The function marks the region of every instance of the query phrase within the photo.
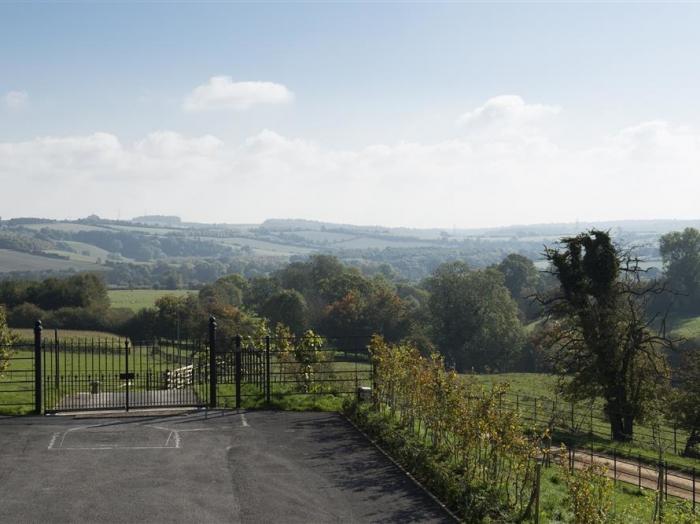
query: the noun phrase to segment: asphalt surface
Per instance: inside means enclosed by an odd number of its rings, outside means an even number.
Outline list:
[[[44,417],[0,418],[0,523],[26,522],[213,522],[452,522],[448,515],[429,497],[340,416],[332,413],[254,412],[212,412],[173,416],[102,418]]]

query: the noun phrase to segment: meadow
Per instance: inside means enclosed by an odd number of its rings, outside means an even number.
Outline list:
[[[133,290],[109,290],[108,295],[112,308],[125,308],[136,312],[144,308],[153,307],[158,299],[164,296],[184,296],[190,293],[196,293],[196,290],[165,290],[143,289],[137,289]]]
[[[539,373],[505,373],[503,374],[479,375],[474,374],[464,375],[469,380],[474,380],[489,389],[497,385],[508,384],[508,391],[502,398],[502,406],[517,409],[525,423],[540,430],[550,426],[553,430],[553,439],[571,446],[622,456],[653,463],[659,460],[659,454],[672,468],[689,471],[693,468],[700,468],[700,460],[681,456],[688,433],[676,427],[672,423],[662,419],[646,420],[636,424],[634,438],[631,443],[619,443],[611,439],[610,426],[604,414],[602,398],[586,402],[571,403],[557,395],[555,386],[557,381],[556,376]]]
[[[93,271],[97,270],[104,271],[104,267],[85,260],[69,260],[44,256],[36,255],[24,252],[5,249],[0,249],[0,273],[35,271],[65,271],[69,270],[82,271]]]

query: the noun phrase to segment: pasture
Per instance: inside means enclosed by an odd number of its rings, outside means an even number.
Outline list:
[[[66,271],[70,270],[81,271],[105,271],[106,267],[84,260],[69,260],[38,255],[17,251],[5,249],[0,249],[0,273],[36,271],[45,271],[49,270],[58,271]]]
[[[136,312],[144,308],[153,307],[158,299],[164,296],[184,296],[190,293],[196,293],[196,290],[164,290],[142,289],[134,290],[109,290],[108,295],[112,308],[125,308]]]
[[[525,423],[540,430],[546,427],[552,427],[554,438],[574,446],[608,453],[615,452],[619,455],[635,458],[641,458],[652,463],[658,460],[660,454],[675,468],[689,470],[694,467],[700,467],[700,460],[680,456],[688,436],[685,431],[674,426],[673,422],[661,419],[641,421],[635,425],[635,432],[633,441],[629,443],[621,443],[611,440],[610,427],[603,410],[603,400],[570,402],[557,395],[555,385],[557,380],[555,376],[541,373],[506,373],[504,374],[480,375],[469,374],[464,376],[481,384],[488,390],[495,385],[508,384],[509,389],[502,399],[502,406],[517,409]]]
[[[102,331],[84,330],[59,329],[57,333],[59,340],[73,339],[90,340],[123,340],[123,337],[116,334]],[[34,341],[34,330],[31,328],[12,328],[12,332],[17,334],[24,341]],[[54,330],[44,325],[43,337],[50,340],[54,340]]]

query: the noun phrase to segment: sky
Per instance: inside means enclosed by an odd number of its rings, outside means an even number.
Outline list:
[[[254,223],[270,218],[300,218],[345,223],[416,227],[463,228],[535,223],[661,218],[700,219],[700,3],[398,3],[352,2],[336,3],[0,2],[0,217],[79,218],[90,214],[125,219],[144,214],[174,214],[188,221]]]

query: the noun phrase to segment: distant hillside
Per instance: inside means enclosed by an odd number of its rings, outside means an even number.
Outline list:
[[[135,223],[150,225],[179,226],[181,223],[181,219],[177,216],[151,215],[146,215],[132,218],[131,221]]]
[[[687,227],[700,227],[700,220],[636,220],[601,222],[519,225],[495,228],[463,229],[424,229],[350,225],[300,219],[269,219],[260,224],[211,224],[184,222],[178,216],[148,215],[126,220],[107,220],[93,215],[80,220],[56,220],[26,217],[0,221],[0,273],[6,276],[58,273],[92,270],[107,271],[110,284],[117,286],[145,286],[156,285],[196,287],[229,272],[237,272],[252,276],[266,273],[289,262],[317,253],[328,253],[369,273],[380,271],[414,281],[423,278],[442,262],[460,259],[477,268],[497,263],[509,253],[516,252],[531,258],[541,267],[543,246],[554,244],[559,238],[593,228],[610,230],[618,243],[635,249],[649,267],[659,267],[658,239],[661,234]]]

